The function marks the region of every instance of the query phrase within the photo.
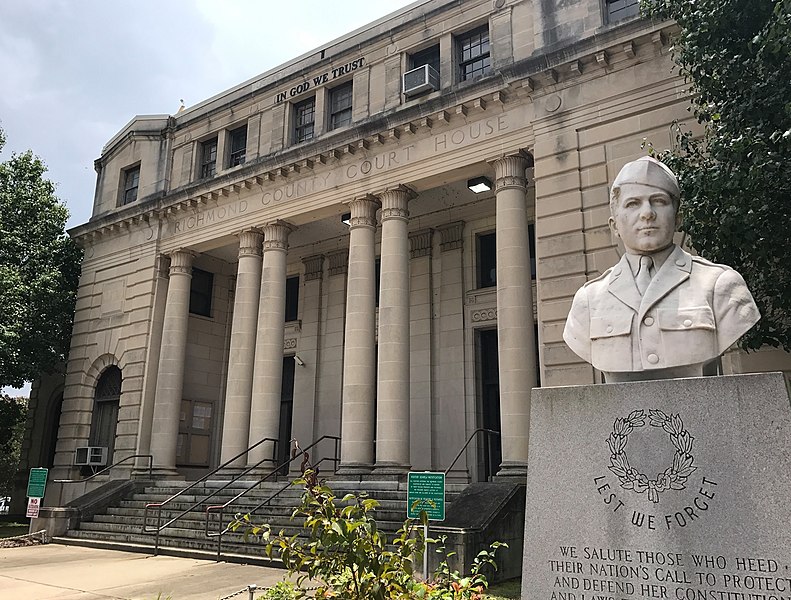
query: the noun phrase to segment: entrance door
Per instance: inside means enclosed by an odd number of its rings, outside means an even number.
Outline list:
[[[501,431],[499,388],[497,329],[481,330],[477,332],[478,344],[478,368],[480,400],[481,427],[499,432]],[[481,437],[479,443],[481,462],[479,470],[479,480],[487,481],[498,472],[502,457],[500,436]]]
[[[179,429],[177,444],[177,466],[184,467],[209,467],[211,449],[213,402],[182,399]]]
[[[277,464],[280,465],[290,458],[290,444],[292,429],[294,381],[295,375],[295,361],[293,356],[285,356],[283,361],[279,429],[277,456]],[[281,469],[280,473],[286,475],[289,469],[288,464]]]

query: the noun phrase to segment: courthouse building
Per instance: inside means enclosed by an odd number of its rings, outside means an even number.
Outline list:
[[[98,174],[92,219],[69,232],[85,250],[65,380],[46,379],[34,388],[22,467],[54,466],[54,477],[78,476],[81,464],[109,464],[132,454],[153,454],[156,472],[194,477],[234,457],[261,439],[279,440],[276,453],[285,458],[292,437],[305,446],[323,436],[340,436],[340,471],[350,475],[445,469],[477,427],[501,431],[500,439],[475,438],[450,475],[458,481],[481,481],[496,473],[522,475],[526,468],[532,387],[599,383],[602,377],[566,347],[561,333],[575,290],[616,262],[621,251],[608,230],[608,185],[624,163],[644,154],[643,139],[662,149],[671,145],[673,121],[690,121],[688,87],[673,69],[670,44],[675,24],[639,19],[638,0],[423,0],[174,115],[136,116],[107,143],[94,165]],[[746,354],[733,349],[716,365],[723,373],[791,369],[787,354],[775,351]],[[274,452],[268,441],[235,462],[252,464]],[[327,438],[316,454],[331,455],[334,442]]]

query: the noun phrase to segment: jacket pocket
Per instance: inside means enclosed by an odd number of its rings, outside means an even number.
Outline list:
[[[691,329],[700,329],[712,331],[716,330],[714,315],[710,307],[706,306],[698,307],[687,307],[675,309],[658,309],[657,312],[660,329],[668,331],[681,331]]]
[[[620,314],[618,318],[596,317],[591,317],[590,328],[590,339],[597,339],[628,335],[631,333],[632,321],[634,314],[626,316]]]

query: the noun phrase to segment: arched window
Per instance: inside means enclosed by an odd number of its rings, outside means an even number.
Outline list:
[[[98,381],[95,393],[95,400],[91,425],[90,446],[107,447],[107,465],[112,464],[112,460],[118,417],[121,389],[121,370],[115,366],[110,366],[103,372]]]

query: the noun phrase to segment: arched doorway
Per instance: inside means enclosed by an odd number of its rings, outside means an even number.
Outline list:
[[[118,417],[121,389],[121,370],[115,366],[109,366],[101,375],[96,386],[95,399],[90,431],[89,446],[107,447],[107,465],[112,464],[112,460]]]

